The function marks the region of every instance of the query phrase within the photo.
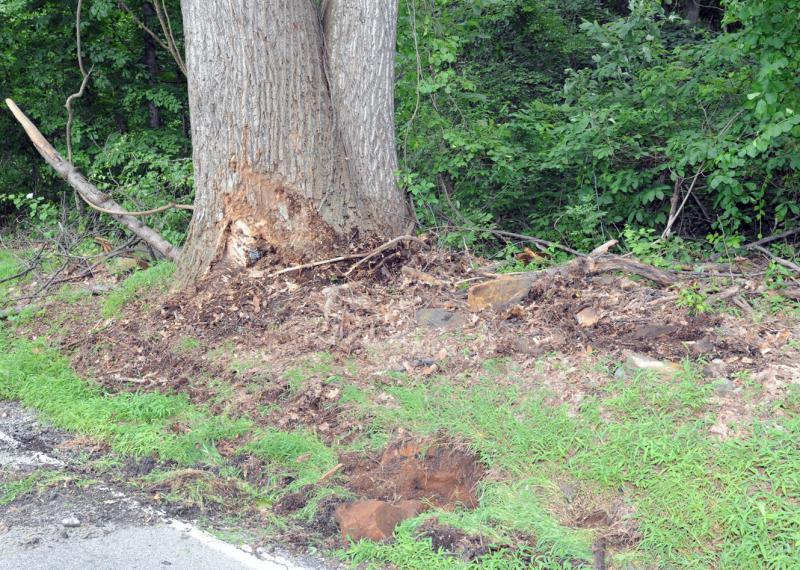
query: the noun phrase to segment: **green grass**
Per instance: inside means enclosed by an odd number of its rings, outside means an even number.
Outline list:
[[[633,550],[614,554],[616,564],[648,564],[663,568],[795,568],[800,551],[800,421],[796,414],[774,419],[767,425],[753,423],[743,426],[750,435],[722,441],[707,431],[716,420],[716,410],[708,403],[714,384],[705,382],[689,364],[674,380],[643,374],[612,382],[603,392],[585,401],[578,415],[568,415],[566,408],[549,405],[546,391],[499,388],[489,376],[466,388],[442,376],[425,383],[383,388],[400,404],[393,408],[374,403],[369,409],[379,430],[390,431],[399,425],[416,433],[434,435],[445,433],[469,444],[493,473],[482,485],[478,509],[437,514],[441,520],[470,532],[480,532],[501,544],[513,543],[515,535],[523,534],[537,538],[533,554],[540,568],[558,568],[566,560],[591,560],[592,533],[564,526],[558,515],[564,505],[555,482],[573,481],[602,498],[622,495],[631,503],[642,540]],[[423,541],[416,543],[410,530],[428,515],[424,515],[398,531],[395,544],[360,544],[347,552],[352,561],[378,560],[397,564],[400,568],[463,568],[465,564],[435,554]]]
[[[116,451],[133,456],[155,455],[164,460],[171,460],[183,464],[206,463],[219,463],[219,455],[214,446],[215,441],[244,434],[250,427],[246,421],[212,416],[189,404],[185,396],[173,396],[154,393],[125,393],[114,395],[106,394],[99,388],[80,380],[69,367],[68,362],[53,351],[39,344],[22,341],[11,343],[7,337],[0,345],[4,349],[0,357],[0,399],[18,400],[45,413],[59,427],[108,441]]]
[[[179,467],[206,466],[230,478],[237,474],[219,453],[217,442],[247,438],[238,453],[255,455],[266,461],[271,476],[290,478],[292,485],[251,491],[253,496],[269,495],[272,502],[308,483],[316,483],[323,474],[336,464],[337,453],[311,433],[299,430],[290,432],[256,428],[250,420],[213,414],[208,409],[191,404],[184,395],[169,395],[153,392],[111,394],[79,378],[71,369],[67,360],[42,344],[14,337],[0,326],[0,400],[16,400],[40,411],[57,427],[108,442],[117,456],[154,456],[161,460],[175,462]],[[208,486],[216,482],[200,477],[186,480],[180,491],[193,502],[202,505],[200,498]],[[246,483],[239,480],[235,486],[241,490],[248,488]],[[10,496],[12,489],[0,489],[2,496]],[[207,502],[216,502],[209,494]]]
[[[170,279],[175,272],[175,264],[167,262],[162,262],[152,266],[147,269],[135,272],[130,276],[115,290],[108,294],[102,307],[102,315],[107,318],[118,316],[126,305],[148,293],[155,291],[163,291],[168,288]]]
[[[10,504],[25,495],[69,479],[69,476],[59,471],[40,469],[21,479],[3,482],[0,482],[0,507]]]
[[[0,280],[7,279],[23,270],[24,265],[16,255],[10,251],[6,250],[0,250]],[[17,280],[13,280],[0,283],[0,302],[6,301],[8,295],[8,289],[19,282]]]
[[[615,362],[605,361],[578,373],[606,374],[606,383],[586,396],[577,410],[553,404],[553,394],[522,377],[518,384],[506,380],[520,373],[510,361],[489,359],[476,376],[438,377],[417,381],[401,373],[384,385],[353,386],[327,353],[304,360],[285,375],[295,391],[317,374],[339,384],[347,412],[367,423],[365,436],[347,444],[350,450],[376,449],[391,439],[399,427],[422,436],[453,438],[475,451],[489,472],[479,488],[480,505],[474,510],[430,511],[397,527],[393,543],[360,542],[342,553],[351,563],[414,569],[521,568],[565,568],[591,563],[594,532],[570,526],[569,506],[559,483],[568,482],[594,505],[604,505],[617,498],[629,504],[641,541],[628,549],[608,552],[616,568],[795,568],[800,544],[800,390],[792,390],[780,405],[782,413],[763,423],[750,421],[739,426],[744,435],[723,441],[708,432],[717,419],[713,380],[706,381],[689,361],[673,379],[642,373],[614,377]],[[111,394],[77,377],[63,358],[40,343],[32,343],[0,331],[0,399],[14,399],[38,409],[61,427],[108,441],[118,454],[151,455],[183,465],[211,465],[221,478],[236,478],[235,468],[216,451],[219,440],[241,440],[237,453],[257,457],[265,461],[269,483],[263,489],[250,489],[240,481],[236,485],[241,497],[268,508],[286,494],[315,483],[338,462],[337,451],[308,430],[283,431],[255,426],[250,420],[230,418],[191,404],[184,396],[155,393]],[[430,540],[419,537],[419,526],[431,516],[465,531],[483,535],[498,548],[472,564],[433,549]],[[178,481],[174,494],[197,504],[219,504],[218,480],[209,476],[187,477],[175,472],[156,475],[163,481]],[[348,495],[333,479],[310,493],[308,505],[293,516],[313,520],[320,500],[331,495]],[[30,491],[34,483],[23,481],[0,489],[3,498]],[[226,385],[219,385],[220,397],[230,398]]]
[[[270,429],[256,431],[253,441],[241,449],[241,453],[254,455],[268,461],[272,464],[291,470],[296,478],[284,489],[289,492],[295,491],[307,484],[315,483],[330,469],[337,463],[337,456],[335,451],[326,445],[313,433],[303,430],[296,430],[292,432],[286,432]]]

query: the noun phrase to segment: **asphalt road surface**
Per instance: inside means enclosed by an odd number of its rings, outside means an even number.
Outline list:
[[[188,523],[173,519],[161,512],[138,501],[126,490],[98,481],[88,485],[61,484],[56,480],[34,492],[26,493],[0,506],[0,570],[318,570],[330,567],[317,560],[301,560],[281,552],[224,542]],[[56,479],[63,474],[65,481],[75,480],[74,473],[81,466],[75,452],[65,451],[59,445],[69,439],[69,435],[38,421],[35,415],[13,402],[0,401],[0,484],[17,482],[32,474],[41,473]],[[0,485],[0,504],[5,493]]]

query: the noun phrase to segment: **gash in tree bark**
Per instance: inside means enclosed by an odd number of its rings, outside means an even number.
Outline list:
[[[255,250],[274,253],[291,262],[333,253],[351,239],[395,237],[407,230],[412,219],[404,197],[394,181],[397,161],[394,143],[393,100],[397,0],[327,0],[319,12],[313,0],[184,0],[182,4],[185,29],[196,192],[195,212],[180,265],[180,274],[184,283],[197,279],[217,263],[245,266]]]

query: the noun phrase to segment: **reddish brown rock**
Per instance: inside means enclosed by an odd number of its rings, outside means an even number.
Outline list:
[[[503,277],[472,286],[468,292],[468,305],[471,311],[480,311],[486,309],[503,309],[520,302],[526,297],[532,286],[532,279],[528,276],[515,276],[511,277]]]
[[[422,512],[423,508],[421,501],[407,500],[392,504],[386,501],[374,500],[364,500],[337,507],[335,515],[343,539],[349,538],[355,541],[366,539],[381,541],[390,537],[398,524],[404,520],[411,518]]]

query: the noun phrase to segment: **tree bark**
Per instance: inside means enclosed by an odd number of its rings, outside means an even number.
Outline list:
[[[330,0],[322,18],[311,0],[272,0],[263,3],[246,0],[183,0],[196,193],[195,211],[178,273],[183,284],[196,280],[217,264],[247,266],[250,259],[270,251],[289,263],[330,255],[351,240],[370,237],[389,238],[403,233],[411,219],[403,197],[393,180],[397,164],[393,136],[393,77],[396,0]]]
[[[148,72],[148,81],[151,88],[157,87],[158,67],[156,48],[156,44],[153,38],[148,33],[144,32],[143,37],[145,52],[144,56],[145,62]],[[149,122],[150,128],[160,128],[162,124],[159,107],[152,100],[148,100],[148,109],[150,117]],[[144,19],[143,20],[147,25],[152,27],[152,22],[155,17],[155,10],[148,1],[143,4]]]
[[[700,5],[698,0],[687,0],[686,11],[686,19],[690,24],[695,25],[698,23],[700,15]]]

